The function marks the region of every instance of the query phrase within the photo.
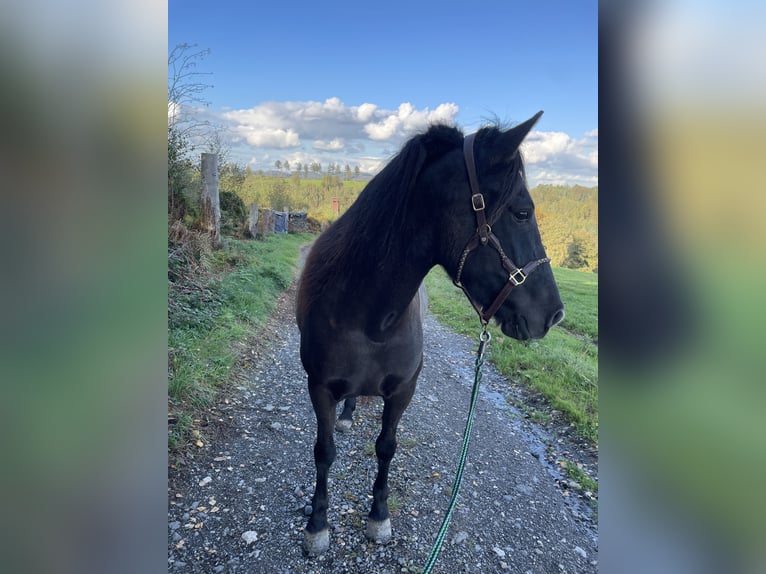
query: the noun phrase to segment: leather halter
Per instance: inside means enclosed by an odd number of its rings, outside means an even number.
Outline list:
[[[474,158],[474,141],[476,133],[464,137],[463,151],[472,195],[471,200],[472,208],[476,215],[477,225],[476,233],[469,239],[460,259],[456,276],[453,283],[463,291],[478,314],[482,324],[486,325],[499,309],[510,294],[513,288],[524,283],[528,275],[540,265],[551,261],[548,257],[541,258],[528,263],[522,268],[517,267],[503,251],[500,241],[492,232],[491,226],[502,214],[502,206],[497,207],[488,222],[484,197],[480,192]],[[508,282],[503,287],[487,310],[483,310],[482,306],[472,298],[465,286],[460,282],[464,266],[469,254],[478,247],[491,245],[498,253],[503,267],[509,274]]]

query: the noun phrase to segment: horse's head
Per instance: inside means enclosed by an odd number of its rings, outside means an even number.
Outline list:
[[[440,261],[458,286],[462,287],[483,319],[495,318],[506,335],[521,340],[543,337],[551,327],[563,319],[564,311],[555,280],[544,250],[537,224],[533,202],[526,184],[524,169],[519,146],[543,112],[539,113],[525,122],[505,131],[495,128],[485,128],[466,138],[464,150],[448,154],[432,166],[430,184],[442,181],[441,197],[448,202],[438,226]]]

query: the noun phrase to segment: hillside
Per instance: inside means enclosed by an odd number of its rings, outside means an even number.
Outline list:
[[[554,266],[593,271],[598,270],[598,187],[540,185],[529,191],[535,202],[538,222],[544,244]]]

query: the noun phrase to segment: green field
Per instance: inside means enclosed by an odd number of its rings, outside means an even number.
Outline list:
[[[548,333],[544,339],[527,342],[521,342],[508,338],[495,326],[490,327],[492,335],[489,356],[499,371],[543,395],[552,407],[564,415],[582,436],[596,442],[598,437],[598,337],[597,306],[598,274],[561,268],[553,268],[566,310],[566,319]],[[434,268],[426,279],[431,311],[439,320],[462,334],[477,337],[480,327],[475,311],[441,268]]]

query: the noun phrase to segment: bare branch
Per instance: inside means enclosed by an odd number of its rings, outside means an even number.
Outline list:
[[[184,137],[189,136],[191,131],[198,131],[199,127],[205,126],[208,122],[194,121],[190,116],[189,109],[196,107],[207,107],[210,102],[201,95],[213,85],[205,82],[201,79],[213,74],[209,72],[202,72],[197,69],[198,63],[210,54],[210,49],[196,49],[196,45],[180,44],[173,48],[168,57],[168,129],[176,129]]]

